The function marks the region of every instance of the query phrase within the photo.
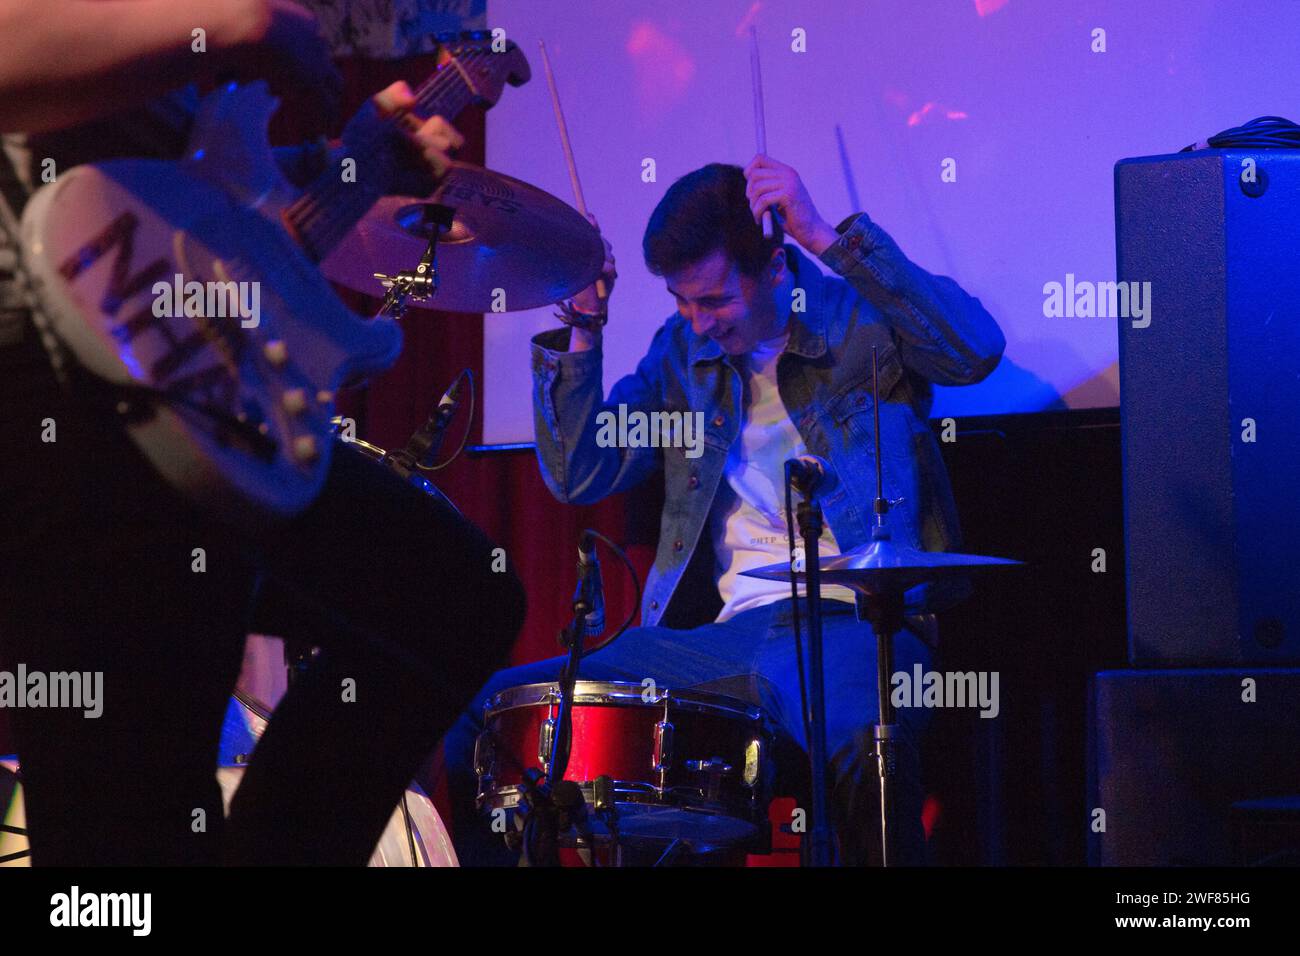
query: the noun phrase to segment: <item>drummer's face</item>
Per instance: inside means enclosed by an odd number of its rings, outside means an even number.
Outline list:
[[[758,343],[775,338],[783,332],[787,315],[777,304],[785,272],[784,250],[778,250],[768,268],[757,276],[745,275],[724,250],[719,249],[703,259],[665,276],[667,290],[674,296],[679,312],[690,322],[694,333],[713,339],[728,355],[739,355],[749,353]]]

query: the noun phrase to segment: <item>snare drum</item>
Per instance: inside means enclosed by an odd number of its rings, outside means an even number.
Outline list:
[[[595,779],[603,775],[612,777],[621,841],[663,844],[681,840],[697,854],[749,844],[763,837],[770,795],[772,738],[760,709],[735,698],[697,691],[652,691],[634,683],[578,681],[574,689],[572,745],[565,778],[580,783],[589,804],[594,802]],[[517,808],[524,794],[524,773],[531,768],[546,773],[558,712],[558,684],[542,683],[508,688],[490,699],[485,710],[485,728],[475,747],[475,768],[479,778],[478,803],[484,813]],[[599,841],[608,833],[593,822]]]

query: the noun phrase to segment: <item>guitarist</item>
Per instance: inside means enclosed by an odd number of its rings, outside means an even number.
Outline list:
[[[509,647],[522,620],[523,592],[513,575],[491,573],[491,543],[449,508],[344,446],[337,447],[324,493],[304,513],[253,538],[233,531],[175,492],[147,465],[89,379],[36,332],[17,243],[16,221],[48,158],[60,172],[71,163],[125,156],[179,156],[182,143],[175,130],[197,98],[188,86],[230,77],[267,79],[278,92],[309,89],[327,111],[337,103],[342,85],[311,13],[289,0],[0,0],[0,214],[0,516],[0,671],[101,675],[99,717],[82,708],[24,707],[9,711],[23,770],[30,840],[36,864],[365,863],[408,781],[462,706]],[[256,751],[227,822],[214,776],[215,747],[248,630],[291,634],[295,626],[323,648],[284,699]],[[427,192],[462,139],[445,119],[408,120],[391,144],[407,171]],[[285,175],[304,183],[330,160],[322,146],[280,151]],[[404,83],[379,93],[353,123],[405,111],[415,99]],[[193,49],[197,28],[204,30],[204,52]],[[437,643],[427,621],[438,608]]]

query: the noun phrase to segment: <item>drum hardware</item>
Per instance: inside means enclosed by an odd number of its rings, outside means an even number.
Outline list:
[[[896,743],[899,732],[891,696],[894,636],[905,627],[905,592],[920,584],[1023,566],[1023,562],[995,557],[945,552],[927,552],[893,542],[884,520],[890,508],[898,503],[884,497],[879,420],[878,350],[873,346],[872,357],[876,478],[875,517],[870,544],[826,558],[815,557],[817,537],[805,538],[805,546],[816,560],[807,559],[803,571],[793,563],[771,565],[741,573],[747,576],[771,580],[790,580],[793,592],[800,580],[807,583],[807,599],[813,615],[820,616],[820,584],[847,586],[856,592],[857,619],[870,623],[876,636],[879,719],[872,729],[880,788],[882,865],[892,865],[895,821]],[[821,689],[820,626],[810,634],[810,665],[813,690],[807,709],[812,741],[820,737],[824,747],[825,704]],[[825,794],[826,761],[813,759],[810,767],[814,794]],[[821,848],[814,840],[814,866],[828,863],[828,844]],[[814,805],[814,812],[825,818],[825,810]],[[817,833],[818,822],[814,819],[812,832]]]
[[[601,274],[605,252],[598,230],[572,207],[546,192],[514,178],[477,166],[455,161],[432,194],[426,197],[382,196],[321,263],[325,277],[363,294],[374,295],[376,275],[394,262],[420,262],[436,237],[438,274],[437,307],[449,312],[496,313],[548,306],[572,296],[593,283]],[[410,284],[413,291],[427,290],[430,284],[418,275]],[[452,211],[449,225],[441,214],[428,212],[430,205]]]
[[[673,738],[674,728],[667,715],[667,705],[665,704],[665,717],[657,723],[655,727],[653,762],[653,770],[661,775],[661,788],[663,785],[662,775],[672,766],[673,752]]]
[[[437,203],[421,204],[420,212],[422,223],[429,236],[426,248],[420,258],[415,270],[402,270],[392,276],[377,272],[372,274],[387,291],[380,311],[389,313],[395,318],[401,318],[405,313],[408,299],[425,301],[437,293],[440,283],[436,262],[437,246],[440,234],[451,229],[454,213],[450,207]]]
[[[548,787],[527,775],[523,804],[525,808],[523,828],[521,866],[559,866],[558,834],[573,825],[575,808],[570,781],[565,781],[572,733],[572,696],[584,650],[584,639],[593,628],[593,617],[599,621],[598,635],[604,624],[602,588],[593,532],[584,531],[580,539],[576,588],[573,600],[573,618],[559,634],[560,645],[568,651],[556,685],[554,714],[540,724],[538,738],[538,758],[545,777],[554,784]],[[563,805],[556,804],[553,790],[561,788],[567,802]],[[585,826],[585,801],[581,818]]]
[[[548,717],[542,724],[539,730],[538,747],[538,759],[545,771],[549,772],[555,745],[555,739],[556,719]]]
[[[520,851],[519,867],[557,867],[561,865],[559,853],[559,835],[561,828],[559,813],[546,774],[530,767],[524,774],[520,806],[524,808],[518,833],[514,841],[508,837],[507,842]]]
[[[572,698],[574,718],[567,777],[583,794],[593,835],[575,832],[576,808],[567,820],[545,802],[555,800],[554,790],[546,791],[538,745],[541,728],[556,716],[560,690],[555,683],[513,687],[491,696],[485,710],[485,728],[476,745],[475,764],[479,777],[479,805],[485,810],[522,808],[534,817],[527,841],[513,834],[509,842],[514,849],[528,848],[530,865],[538,865],[554,847],[592,850],[591,860],[599,865],[714,862],[733,857],[761,840],[765,832],[771,775],[766,741],[771,735],[761,711],[745,702],[705,692],[660,690],[647,700],[639,684],[578,680]],[[665,760],[664,742],[671,739],[672,760]],[[666,724],[674,728],[666,736],[659,726]]]
[[[609,775],[601,774],[594,782],[592,804],[598,816],[605,824],[610,834],[611,865],[618,866],[622,864],[622,848],[620,844],[618,824],[618,811],[613,782]]]
[[[727,763],[721,758],[715,756],[706,761],[702,760],[688,760],[685,765],[688,770],[698,773],[703,773],[707,775],[707,782],[702,794],[705,801],[709,803],[717,803],[721,796],[721,782],[723,777],[735,773],[734,767]]]

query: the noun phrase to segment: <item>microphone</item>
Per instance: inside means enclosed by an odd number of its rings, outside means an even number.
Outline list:
[[[578,553],[578,583],[574,598],[574,603],[583,602],[590,610],[586,613],[584,634],[588,637],[597,637],[605,630],[605,606],[599,562],[596,552],[594,536],[588,531],[584,531],[580,539]]]
[[[829,463],[823,458],[813,455],[804,455],[789,459],[785,463],[786,474],[795,487],[806,497],[810,496],[822,482],[830,469]]]
[[[409,439],[404,449],[391,457],[400,458],[401,462],[409,468],[418,464],[424,467],[429,467],[440,448],[447,429],[460,405],[459,392],[464,372],[449,387],[430,414],[428,420]]]

